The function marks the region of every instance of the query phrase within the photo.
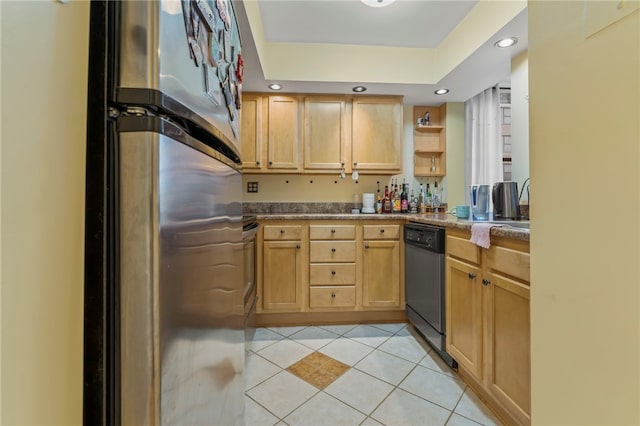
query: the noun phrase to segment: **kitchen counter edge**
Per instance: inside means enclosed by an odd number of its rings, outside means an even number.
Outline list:
[[[256,218],[263,221],[272,220],[368,220],[372,221],[381,220],[400,220],[406,223],[413,222],[466,230],[470,231],[473,223],[469,221],[462,221],[445,214],[440,214],[436,215],[432,214],[360,214],[338,213],[298,213],[294,214],[278,213],[262,214],[257,212]],[[527,229],[515,228],[505,225],[499,226],[497,225],[491,228],[491,235],[493,236],[525,241],[529,241],[530,237],[530,230]]]

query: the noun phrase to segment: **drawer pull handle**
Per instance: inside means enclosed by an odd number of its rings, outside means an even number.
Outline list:
[[[335,299],[336,295],[333,291],[331,294],[331,298],[334,299]]]
[[[485,278],[483,278],[482,281],[483,285],[487,286],[488,285],[492,282],[491,281]]]
[[[468,277],[471,279],[472,279],[476,278],[476,274],[474,273],[470,273],[472,272],[468,273]]]
[[[335,276],[336,275],[336,271],[332,270],[334,271],[331,271],[331,275]]]
[[[335,253],[336,251],[335,247],[334,249],[333,247],[331,250],[332,253]]]
[[[296,249],[300,249],[301,248],[300,244],[297,244],[296,247]]]
[[[335,229],[331,229],[331,233],[334,234],[335,234],[336,230]]]

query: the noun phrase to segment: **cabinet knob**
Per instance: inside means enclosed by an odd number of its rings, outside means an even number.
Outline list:
[[[334,234],[335,234],[336,230],[335,229],[331,229],[331,233]]]
[[[267,163],[271,166],[273,163],[274,162],[270,161]]]
[[[334,249],[333,247],[331,250],[332,253],[335,253],[336,251],[335,247]]]
[[[369,244],[365,244],[364,248],[365,247],[367,250],[369,248]]]
[[[300,244],[297,244],[296,247],[296,249],[300,249],[301,248]]]
[[[258,165],[260,165],[260,161],[256,161],[256,165],[260,166]]]
[[[483,278],[482,281],[483,285],[485,285],[485,286],[490,284],[491,282],[491,281],[485,278]]]
[[[331,275],[335,276],[336,275],[336,271],[331,271]]]
[[[384,229],[380,229],[380,233],[383,234],[384,234],[385,230]]]
[[[476,278],[476,274],[474,273],[470,273],[472,272],[468,273],[468,277],[471,279],[472,279]]]
[[[333,291],[331,294],[331,298],[334,299],[335,299],[336,295]]]
[[[280,232],[280,234],[284,234],[285,232],[285,230],[281,229]]]
[[[354,161],[353,166],[356,167],[358,163],[356,161],[355,163]]]

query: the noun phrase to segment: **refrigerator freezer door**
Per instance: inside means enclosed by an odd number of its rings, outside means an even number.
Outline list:
[[[244,306],[242,282],[243,245],[242,241],[241,176],[237,171],[209,155],[164,135],[152,132],[125,132],[119,134],[120,265],[121,399],[121,425],[159,424],[164,425],[191,425],[214,424],[239,425],[244,423],[244,384],[242,375],[244,360]]]
[[[119,77],[117,81],[116,101],[120,103],[130,103],[146,104],[154,98],[140,89],[150,89],[168,96],[183,106],[193,119],[193,113],[222,133],[222,139],[239,153],[239,113],[240,85],[237,77],[241,74],[240,37],[231,1],[189,1],[164,0],[160,1],[125,1],[120,3],[121,10],[120,19]],[[210,133],[217,133],[203,125]]]

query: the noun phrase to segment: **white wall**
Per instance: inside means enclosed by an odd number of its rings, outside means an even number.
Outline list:
[[[603,11],[594,14],[591,8],[605,7],[614,13],[618,2],[529,1],[530,156],[532,188],[531,259],[532,389],[532,421],[534,425],[640,425],[640,207],[640,11],[635,12],[590,37],[586,37],[585,4],[589,20],[607,17]],[[622,3],[622,8],[638,5],[638,1]]]
[[[528,98],[529,94],[528,79],[528,52],[524,52],[511,60],[511,103],[512,125],[512,180],[518,182],[518,190],[521,191],[523,182],[529,177],[529,165],[530,161],[529,152],[529,105]],[[527,194],[524,190],[521,202],[527,201]]]
[[[8,425],[79,425],[82,421],[83,257],[85,134],[89,2],[75,1],[64,4],[52,1],[1,1],[2,100],[1,119],[1,203],[2,207],[1,260],[2,411],[0,423]]]

